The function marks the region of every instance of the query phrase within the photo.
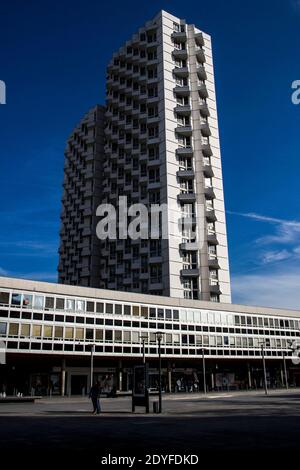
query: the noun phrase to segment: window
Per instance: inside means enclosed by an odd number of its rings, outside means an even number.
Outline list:
[[[76,300],[76,310],[79,311],[85,311],[85,301],[81,300]]]
[[[129,305],[124,305],[124,315],[131,315],[131,306]]]
[[[126,342],[130,343],[131,341],[131,332],[129,331],[124,331],[123,334],[124,342]]]
[[[11,303],[12,305],[21,306],[21,294],[13,293],[12,296]]]
[[[66,309],[69,310],[74,310],[75,308],[75,300],[71,299],[66,299]],[[57,301],[60,300],[62,299],[57,299]]]
[[[102,303],[97,302],[96,305],[96,312],[99,313],[103,313],[104,311],[104,304]]]
[[[86,334],[85,336],[87,340],[93,340],[94,338],[94,330],[90,328],[89,328],[87,329],[86,330]]]
[[[132,343],[138,343],[140,342],[139,337],[139,333],[137,332],[132,332]]]
[[[84,329],[82,328],[76,328],[76,332],[75,336],[76,340],[83,340],[84,334]]]
[[[95,308],[95,303],[93,302],[88,301],[87,304],[87,312],[94,312]]]
[[[122,305],[120,304],[116,304],[115,307],[115,314],[120,315],[122,315]]]
[[[65,303],[63,298],[57,298],[56,301],[56,309],[59,310],[63,310],[64,308]]]
[[[3,322],[0,322],[0,335],[6,335],[7,328],[7,324]]]
[[[54,307],[54,298],[52,297],[46,297],[45,306],[48,309],[53,309]]]
[[[0,292],[0,303],[3,304],[9,304],[9,293],[7,292]]]
[[[32,307],[32,303],[33,297],[32,295],[23,294],[23,307],[28,307],[28,308]]]
[[[133,306],[133,312],[132,312],[134,316],[139,316],[140,312],[139,311],[139,306]]]
[[[39,295],[35,295],[34,300],[34,304],[33,304],[35,308],[39,309],[43,309],[44,307],[44,297]]]
[[[54,334],[55,338],[63,338],[63,327],[55,327],[55,332]]]
[[[70,327],[66,327],[65,330],[65,338],[68,339],[73,339],[74,335],[74,329]]]
[[[32,328],[32,337],[41,337],[42,335],[42,326],[40,325],[33,325]]]
[[[114,333],[114,336],[115,342],[122,342],[122,331],[118,330],[117,329]]]
[[[52,326],[44,326],[44,332],[43,336],[47,338],[52,338],[53,328]]]
[[[113,314],[113,304],[106,304],[106,313],[109,314]]]
[[[144,306],[142,306],[141,309],[141,316],[145,317],[143,318],[148,318],[148,307]]]
[[[113,331],[111,330],[106,330],[105,333],[105,339],[106,343],[108,341],[112,341],[113,337]]]
[[[103,341],[103,330],[101,330],[97,329],[95,335],[96,333],[96,338],[94,338],[98,341]]]
[[[28,324],[21,324],[21,336],[24,336],[29,337],[30,335],[30,325]]]

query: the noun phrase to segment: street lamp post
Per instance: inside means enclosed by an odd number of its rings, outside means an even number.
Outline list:
[[[206,388],[206,375],[205,358],[205,350],[206,349],[202,348],[202,360],[203,376],[203,387],[204,393],[205,395],[207,391]]]
[[[263,363],[263,371],[264,383],[265,395],[268,395],[267,383],[266,372],[265,358],[264,351],[264,342],[261,342],[262,361]]]
[[[142,341],[142,348],[143,360],[143,364],[145,364],[145,343],[148,339],[148,336],[144,335],[141,335],[140,338]]]
[[[162,411],[162,389],[161,370],[161,346],[162,336],[163,336],[161,332],[156,332],[155,334],[158,342],[158,346],[159,362],[159,413],[163,412]]]
[[[287,354],[284,350],[283,355],[283,362],[284,370],[285,384],[287,390],[289,388],[288,383],[287,373],[286,362],[286,354]]]
[[[90,372],[90,385],[92,388],[93,384],[93,378],[94,362],[94,358],[95,346],[93,343],[91,346],[91,355]]]

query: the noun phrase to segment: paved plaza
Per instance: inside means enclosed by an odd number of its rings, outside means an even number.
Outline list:
[[[86,461],[99,463],[104,456],[135,456],[141,460],[148,454],[175,454],[182,455],[193,454],[204,456],[206,452],[214,456],[244,451],[251,455],[252,451],[288,451],[292,453],[298,451],[300,436],[300,390],[291,390],[271,391],[267,397],[262,392],[234,392],[204,395],[198,394],[185,394],[167,395],[163,397],[163,411],[161,415],[151,413],[146,415],[140,407],[135,414],[131,413],[131,397],[105,398],[101,399],[102,413],[98,416],[91,415],[91,402],[85,397],[40,399],[33,403],[0,403],[0,445],[1,455],[14,452],[16,457],[25,458],[34,454],[53,455],[60,455],[70,460],[82,457]]]

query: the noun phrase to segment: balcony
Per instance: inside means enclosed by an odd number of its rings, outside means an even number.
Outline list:
[[[184,60],[187,59],[188,54],[186,49],[176,49],[176,47],[173,51],[173,57],[176,59],[180,59]]]
[[[179,202],[186,203],[191,203],[196,201],[196,194],[192,192],[190,193],[181,193],[177,195],[177,198]]]
[[[198,85],[198,90],[200,97],[204,99],[208,97],[207,87],[206,87],[205,83],[201,83],[199,84]]]
[[[191,111],[191,109],[190,105],[178,105],[174,108],[174,112],[179,115],[183,115],[185,116],[190,115]]]
[[[196,48],[196,56],[199,62],[204,63],[205,61],[205,56],[204,52],[202,48],[198,48],[197,50]]]
[[[203,136],[209,137],[211,134],[210,128],[207,120],[205,119],[201,119],[200,124],[201,132]]]
[[[186,179],[193,178],[195,174],[193,169],[179,169],[177,172],[177,177],[182,179]]]
[[[206,197],[206,198],[210,200],[215,198],[215,194],[213,188],[211,187],[205,187],[204,189],[204,193]]]
[[[198,251],[199,249],[199,244],[196,242],[191,241],[187,241],[185,242],[181,242],[179,246],[180,250],[187,251]]]
[[[175,128],[175,132],[181,135],[187,136],[191,136],[192,134],[192,127],[189,125],[181,125],[183,126],[178,126]]]
[[[204,141],[203,140],[202,147],[202,151],[205,156],[209,157],[213,154],[211,148],[210,144],[208,140]]]
[[[189,147],[180,147],[176,149],[176,154],[177,156],[181,156],[192,157],[193,155],[193,149],[190,145]]]
[[[198,268],[196,268],[190,267],[192,268],[187,268],[181,269],[180,273],[181,277],[199,277],[200,272]]]
[[[174,75],[181,78],[186,77],[188,76],[189,72],[187,67],[175,67],[173,70]]]
[[[200,80],[206,80],[207,78],[207,74],[205,69],[203,65],[199,65],[197,68],[197,74]]]
[[[173,89],[174,93],[176,93],[176,95],[183,96],[188,96],[190,92],[189,86],[185,85],[187,86],[175,86]]]
[[[195,39],[196,44],[201,47],[202,46],[204,46],[204,41],[202,32],[198,32],[200,33],[196,33],[194,37]]]
[[[208,265],[209,267],[214,269],[218,269],[220,268],[219,264],[218,259],[217,257],[210,257],[210,254],[208,260]]]
[[[205,100],[201,100],[203,101],[200,101],[199,105],[199,109],[201,114],[202,115],[206,117],[208,117],[210,114],[208,107],[208,106]]]
[[[205,177],[213,177],[214,175],[213,169],[212,168],[211,163],[204,160],[203,163],[203,170]]]
[[[215,283],[210,284],[209,287],[211,293],[217,294],[221,294],[220,286],[218,282],[214,281],[213,282]]]
[[[218,245],[218,241],[217,238],[216,233],[208,232],[207,237],[207,242],[213,245]]]
[[[212,208],[206,208],[206,217],[209,222],[215,222],[217,219],[215,212],[216,211]]]
[[[187,40],[187,36],[185,31],[175,31],[171,34],[171,38],[176,41],[181,42],[185,42]]]

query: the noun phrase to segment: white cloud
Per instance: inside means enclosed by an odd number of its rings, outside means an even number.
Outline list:
[[[239,216],[254,220],[254,221],[268,223],[274,227],[273,232],[269,235],[264,235],[253,240],[253,242],[258,247],[264,247],[268,246],[271,248],[267,251],[257,251],[256,249],[255,255],[260,263],[268,263],[281,261],[296,255],[300,254],[300,222],[296,220],[289,220],[271,217],[254,213],[242,213],[229,211],[230,214]],[[280,249],[275,245],[284,245],[287,247]]]
[[[292,271],[287,268],[282,271],[276,272],[266,272],[255,274],[238,274],[232,277],[232,294],[234,303],[249,305],[283,308],[300,309],[300,267]]]
[[[262,258],[262,263],[264,264],[273,263],[271,262],[281,261],[289,258],[293,255],[288,250],[284,249],[285,250],[275,251],[267,251],[263,253]]]

